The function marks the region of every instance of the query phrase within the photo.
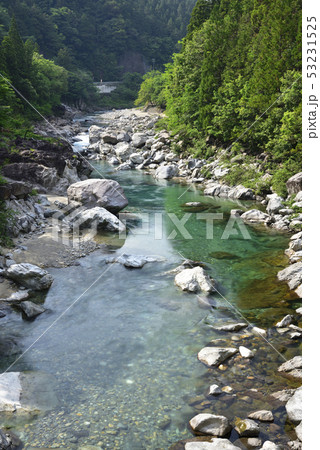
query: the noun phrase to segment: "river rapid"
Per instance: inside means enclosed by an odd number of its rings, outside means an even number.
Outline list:
[[[206,197],[196,188],[189,189],[172,181],[157,180],[141,171],[117,171],[103,161],[90,161],[97,171],[92,173],[93,178],[107,177],[117,180],[123,188],[129,202],[128,232],[126,237],[100,233],[95,238],[102,248],[79,260],[79,265],[61,269],[49,269],[55,280],[45,299],[39,299],[49,311],[34,321],[25,322],[19,314],[11,316],[5,325],[7,333],[15,337],[23,353],[57,318],[56,322],[43,336],[14,366],[15,371],[44,371],[56,379],[55,390],[59,404],[44,414],[2,419],[23,441],[26,448],[81,448],[142,449],[167,449],[176,442],[194,437],[187,422],[200,411],[224,415],[232,421],[237,417],[245,418],[249,412],[261,409],[273,409],[275,422],[260,424],[262,439],[282,443],[294,437],[293,429],[286,424],[285,408],[271,397],[271,393],[297,385],[279,374],[276,369],[284,361],[300,353],[300,344],[281,335],[272,327],[286,314],[291,313],[302,304],[286,285],[277,281],[276,274],[289,263],[283,252],[288,247],[289,235],[261,227],[246,226],[250,238],[246,240],[235,224],[227,240],[221,238],[229,225],[230,210],[243,206],[247,209],[252,203]],[[174,283],[174,274],[170,273],[184,258],[202,262],[217,284],[220,293],[211,294],[209,307],[197,295],[182,292]],[[235,357],[218,368],[209,369],[197,360],[197,353],[215,338],[223,346],[247,346],[256,353],[252,360]],[[141,269],[129,270],[119,264],[105,265],[106,254],[121,254],[154,255],[163,258],[159,262],[147,264]],[[272,345],[251,333],[250,328],[231,333],[215,330],[216,326],[227,323],[243,322],[244,318],[252,325],[269,330],[268,339]],[[222,214],[221,218],[213,221],[213,239],[206,239],[207,223],[185,206],[187,202],[205,202],[207,212]],[[208,396],[208,387],[213,384],[232,387],[218,397]],[[186,212],[190,215],[185,225],[188,235],[180,232],[171,217],[181,220]],[[233,430],[229,440],[244,445]],[[76,147],[86,144],[87,135],[83,133]],[[9,358],[0,362],[3,370],[13,361]]]

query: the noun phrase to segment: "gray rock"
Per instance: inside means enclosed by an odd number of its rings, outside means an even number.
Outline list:
[[[300,172],[289,178],[286,184],[287,190],[289,194],[289,195],[294,194],[296,194],[302,191],[302,172]]]
[[[175,276],[175,284],[179,287],[184,291],[193,292],[198,292],[202,291],[208,293],[214,291],[214,283],[206,273],[202,267],[198,266],[190,269],[185,269],[183,270]]]
[[[294,389],[284,389],[286,390],[278,391],[276,392],[271,394],[272,397],[280,401],[281,402],[285,403],[294,395],[295,391]]]
[[[235,429],[238,433],[240,437],[256,437],[258,436],[260,432],[260,428],[258,424],[254,421],[250,419],[237,419],[235,423]]]
[[[6,271],[6,276],[21,285],[27,288],[34,290],[44,290],[48,289],[51,285],[53,281],[53,277],[45,270],[35,265],[26,263],[19,264],[15,264],[9,267]]]
[[[291,315],[286,315],[283,319],[276,324],[276,327],[279,328],[284,328],[291,324],[294,320],[294,317]]]
[[[150,263],[163,261],[163,259],[159,257],[155,257],[139,255],[132,255],[122,254],[122,255],[118,257],[114,256],[110,256],[106,258],[106,262],[107,264],[114,263],[118,263],[123,265],[127,268],[142,268],[145,264]]]
[[[218,385],[214,384],[209,387],[209,395],[218,395],[222,394],[223,391],[221,389]]]
[[[148,137],[146,134],[142,133],[134,133],[132,136],[132,143],[133,147],[138,148],[139,148],[143,147],[146,142],[148,138]]]
[[[286,281],[290,289],[294,290],[295,289],[301,284],[302,280],[302,262],[298,262],[291,265],[278,273],[277,276],[278,280],[282,281]]]
[[[19,304],[20,309],[24,312],[28,319],[31,319],[36,317],[46,311],[45,308],[30,301],[24,301]]]
[[[239,348],[239,352],[242,357],[245,358],[250,358],[250,359],[254,357],[254,352],[247,348],[243,346],[240,346]]]
[[[117,213],[128,205],[128,201],[121,186],[115,180],[97,179],[88,179],[71,185],[68,189],[68,199],[69,203],[73,201],[78,202],[83,205],[89,207],[93,207],[97,206],[102,207],[113,213]]]
[[[270,441],[265,441],[262,447],[262,450],[282,450],[282,447]]]
[[[280,210],[284,208],[283,202],[283,198],[279,196],[276,194],[272,194],[267,197],[269,197],[269,201],[267,206],[267,210],[268,214],[277,214]]]
[[[235,332],[247,327],[249,325],[246,323],[237,323],[233,324],[228,324],[220,326],[216,326],[215,329],[220,331]]]
[[[1,429],[0,431],[0,449],[3,450],[12,450],[17,447],[15,447],[12,443],[12,440],[9,434],[5,434]]]
[[[286,407],[287,415],[288,415],[288,419],[294,423],[300,423],[302,419],[302,389],[301,387],[296,390],[294,394],[287,403],[285,407]]]
[[[302,420],[300,423],[295,429],[296,434],[299,440],[302,441]]]
[[[231,348],[211,347],[204,347],[198,354],[198,359],[205,364],[211,367],[219,365],[238,352],[239,351],[235,348]]]
[[[261,410],[253,412],[247,415],[249,419],[258,420],[262,422],[272,422],[274,419],[272,412],[268,410]]]
[[[236,446],[229,441],[228,439],[218,438],[214,438],[209,442],[200,442],[202,441],[189,442],[185,444],[185,450],[239,450],[241,447]]]
[[[94,125],[89,128],[89,140],[91,144],[97,143],[100,139],[100,135],[104,132],[104,129],[95,125]]]
[[[159,179],[170,179],[178,175],[179,171],[178,167],[175,165],[169,165],[165,166],[161,166],[156,170],[155,177]]]
[[[302,443],[298,440],[294,441],[291,441],[287,442],[287,445],[289,449],[294,450],[302,450]]]
[[[99,207],[89,209],[80,211],[71,218],[69,223],[72,229],[75,230],[75,228],[80,229],[89,228],[97,230],[104,230],[112,232],[124,232],[126,229],[125,225],[114,215],[110,212],[103,208]]]
[[[214,184],[210,184],[204,191],[204,195],[211,196],[216,196],[224,198],[227,198],[230,190],[232,189],[228,186],[219,184],[220,183],[212,183]]]
[[[104,142],[102,143],[110,144],[114,145],[118,143],[117,135],[115,133],[106,131],[108,132],[105,132],[100,134],[100,139]]]
[[[128,163],[125,162],[119,165],[116,170],[119,171],[125,171],[134,169],[134,164],[130,162]]]
[[[302,202],[302,191],[299,191],[295,197],[295,202]]]
[[[141,153],[132,153],[130,156],[130,161],[134,164],[142,164],[144,161],[144,159]]]
[[[198,433],[211,435],[223,437],[231,431],[231,426],[227,418],[223,416],[210,414],[199,414],[192,418],[189,423],[193,431]]]
[[[116,155],[121,162],[126,162],[134,152],[135,151],[133,147],[128,143],[123,142],[119,142],[114,148]]]
[[[256,223],[263,223],[269,220],[270,220],[270,216],[267,214],[259,210],[255,209],[251,210],[250,210],[241,215],[241,219],[247,222]]]
[[[295,357],[288,361],[287,361],[280,366],[279,365],[278,371],[281,372],[285,372],[287,373],[292,371],[296,369],[302,369],[302,356],[295,356]]]
[[[241,185],[239,185],[235,187],[230,189],[230,190],[228,193],[228,197],[231,198],[242,200],[253,200],[254,198],[254,193],[250,188],[246,188],[243,186]]]

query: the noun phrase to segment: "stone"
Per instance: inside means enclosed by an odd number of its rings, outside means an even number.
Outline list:
[[[286,268],[279,272],[278,271],[277,277],[279,281],[286,281],[290,289],[294,290],[295,289],[301,284],[302,280],[302,264],[300,260],[299,262],[292,264]]]
[[[294,194],[298,194],[301,190],[302,192],[302,172],[301,172],[294,175],[290,178],[288,180],[286,183],[287,190],[289,194],[290,195]]]
[[[17,410],[17,408],[21,408],[20,397],[21,393],[20,372],[6,372],[1,375],[0,380],[0,412],[4,411],[13,412]]]
[[[143,147],[146,142],[148,138],[148,137],[146,134],[142,133],[134,133],[132,136],[132,143],[133,147],[138,148],[139,148]]]
[[[0,449],[3,450],[12,450],[17,447],[12,445],[12,440],[9,434],[5,434],[1,429],[0,431]]]
[[[214,287],[213,282],[202,267],[197,266],[191,269],[187,269],[183,270],[175,276],[175,284],[179,287],[184,291],[193,292],[199,292],[201,291],[209,293],[214,291]]]
[[[104,131],[104,129],[98,126],[94,125],[92,125],[89,129],[89,140],[91,144],[93,144],[99,142],[101,133],[105,132]]]
[[[196,433],[202,434],[206,434],[223,437],[228,434],[231,430],[231,426],[228,419],[224,416],[210,414],[206,414],[202,413],[204,414],[199,414],[191,419],[189,423],[192,429]]]
[[[235,324],[228,324],[220,326],[215,327],[216,330],[220,331],[235,332],[240,330],[248,326],[248,324],[246,323],[237,323]]]
[[[121,186],[115,180],[99,179],[89,179],[71,185],[68,189],[68,199],[69,203],[73,201],[78,202],[87,207],[94,207],[98,206],[106,209],[112,213],[117,213],[128,205],[128,201]]]
[[[221,389],[218,385],[214,384],[209,387],[209,395],[218,395],[222,394],[223,391]]]
[[[162,261],[162,258],[156,257],[137,255],[131,255],[123,254],[119,257],[113,256],[109,256],[106,260],[107,265],[108,264],[113,263],[118,263],[123,265],[127,268],[133,269],[138,268],[142,268],[145,264],[149,263]]]
[[[258,336],[262,337],[266,337],[267,335],[267,331],[258,327],[253,327],[252,329],[252,333]]]
[[[232,356],[234,355],[239,351],[235,348],[231,348],[211,347],[204,347],[198,354],[198,359],[205,364],[211,367],[216,366],[218,366]]]
[[[252,358],[254,357],[254,353],[249,349],[243,346],[240,346],[239,348],[239,352],[242,357],[245,358]]]
[[[210,184],[204,191],[204,195],[211,196],[216,196],[224,198],[227,198],[230,190],[232,189],[228,186],[219,184],[220,183],[212,183],[214,184]]]
[[[241,447],[236,446],[229,441],[228,439],[218,438],[214,438],[209,442],[203,442],[199,441],[191,442],[187,442],[185,445],[185,450],[239,450]]]
[[[130,161],[134,164],[142,164],[144,161],[144,159],[141,153],[132,153],[130,156]]]
[[[242,220],[252,223],[264,223],[269,220],[270,220],[270,216],[267,214],[261,211],[256,209],[252,209],[244,213],[240,216]]]
[[[250,419],[241,419],[237,418],[235,422],[235,429],[238,433],[240,437],[256,437],[258,436],[260,432],[260,428],[258,424],[254,421]]]
[[[300,191],[296,194],[295,198],[295,202],[302,202],[302,191]]]
[[[294,394],[289,400],[285,406],[289,420],[294,423],[300,423],[302,419],[302,389],[301,387],[296,390]]]
[[[170,179],[178,175],[179,171],[178,167],[176,165],[170,164],[172,165],[162,166],[161,166],[156,170],[155,177],[159,179]]]
[[[131,160],[129,163],[125,162],[119,165],[116,170],[119,171],[132,170],[134,167],[133,163],[131,163]]]
[[[284,201],[282,197],[281,197],[276,194],[272,194],[268,196],[269,200],[267,207],[267,213],[270,214],[277,214],[280,210],[284,208],[283,201]]]
[[[293,389],[284,389],[286,390],[278,391],[276,392],[271,394],[272,397],[284,403],[288,401],[291,398],[295,392],[295,390]]]
[[[104,208],[98,207],[87,209],[88,210],[82,210],[77,213],[71,218],[69,222],[70,226],[73,230],[77,229],[90,228],[96,230],[104,230],[112,232],[125,232],[126,228],[124,224],[113,214]]]
[[[294,450],[302,450],[302,443],[298,440],[294,441],[291,441],[287,442],[287,445],[289,449]]]
[[[302,369],[302,356],[295,356],[295,357],[288,361],[287,361],[280,366],[279,365],[278,371],[281,372],[285,372],[287,373],[292,371],[296,369]]]
[[[302,441],[302,420],[299,425],[296,428],[295,426],[295,431],[297,436],[300,441]]]
[[[294,317],[291,315],[286,315],[283,319],[276,324],[276,327],[279,328],[284,328],[291,324],[294,320]]]
[[[5,275],[19,284],[27,288],[34,290],[44,290],[49,289],[53,281],[53,277],[45,270],[35,265],[27,263],[21,263],[12,265],[6,270]]]
[[[28,319],[31,319],[36,317],[46,311],[45,308],[30,301],[24,301],[19,304],[19,308],[24,312]]]
[[[254,198],[254,192],[249,188],[245,188],[244,186],[240,185],[239,185],[235,187],[230,189],[230,190],[228,193],[228,197],[231,198],[242,200],[253,200]]]
[[[262,450],[282,450],[282,447],[281,447],[270,441],[265,441],[262,447]]]
[[[106,144],[110,144],[114,145],[118,143],[117,135],[115,133],[106,131],[108,132],[101,133],[100,135],[100,139]]]
[[[116,155],[121,162],[126,162],[134,152],[134,150],[132,146],[128,143],[124,142],[119,142],[114,148]]]
[[[274,419],[272,412],[268,410],[258,410],[260,411],[251,412],[248,416],[249,419],[258,420],[262,422],[272,422]]]

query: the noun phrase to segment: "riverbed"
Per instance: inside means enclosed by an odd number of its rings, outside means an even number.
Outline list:
[[[227,239],[221,239],[230,223],[230,210],[253,204],[206,197],[196,189],[165,180],[156,181],[152,176],[137,170],[118,172],[103,161],[90,161],[97,171],[91,174],[95,179],[103,176],[117,180],[123,188],[129,202],[128,234],[125,238],[103,233],[96,236],[97,242],[107,246],[79,260],[79,265],[61,269],[50,269],[55,281],[45,298],[39,298],[48,311],[33,322],[27,322],[17,313],[10,316],[5,325],[5,333],[14,336],[21,354],[44,332],[43,336],[14,366],[13,371],[39,370],[53,375],[57,381],[56,392],[60,404],[45,414],[19,418],[11,422],[9,417],[2,420],[22,439],[26,448],[77,448],[87,445],[116,449],[167,449],[175,442],[193,437],[187,422],[198,412],[212,412],[224,415],[233,421],[236,416],[244,418],[251,411],[270,408],[274,411],[275,423],[260,425],[264,436],[274,442],[286,442],[292,435],[292,430],[287,426],[284,406],[272,402],[269,395],[284,388],[297,386],[277,373],[277,366],[299,353],[299,343],[283,337],[272,327],[286,314],[291,313],[301,304],[287,286],[277,281],[276,274],[289,263],[283,252],[288,247],[289,235],[260,227],[247,226],[249,238],[245,239],[239,229]],[[203,263],[215,282],[219,292],[206,299],[180,291],[174,284],[173,271],[185,258]],[[213,339],[221,339],[224,347],[244,344],[256,352],[252,360],[235,359],[221,368],[209,369],[197,360],[197,353]],[[111,253],[118,257],[123,254],[150,255],[159,257],[160,261],[147,264],[141,269],[129,270],[119,264],[107,265],[104,259]],[[250,327],[237,333],[218,332],[214,327],[226,323],[243,322],[269,330],[270,345],[262,339],[253,335]],[[205,211],[222,215],[213,221],[213,239],[206,239],[207,223],[184,205],[189,202],[205,203]],[[215,383],[221,386],[230,386],[233,390],[218,397],[207,396],[208,387]],[[188,233],[181,233],[172,219],[172,213],[181,221],[185,213],[189,214],[185,227]],[[5,369],[15,358],[9,357],[1,362],[1,370]],[[237,437],[234,431],[230,438],[233,442]],[[46,331],[56,319],[55,325]]]

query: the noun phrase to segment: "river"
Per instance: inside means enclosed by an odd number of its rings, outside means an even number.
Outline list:
[[[198,412],[212,412],[225,415],[232,421],[236,416],[243,417],[250,411],[273,408],[275,423],[261,425],[262,436],[276,442],[286,442],[293,432],[286,426],[284,406],[272,405],[269,394],[288,387],[288,381],[277,373],[277,368],[283,361],[282,355],[288,359],[299,353],[299,344],[280,336],[273,328],[268,334],[273,347],[247,330],[236,333],[217,332],[214,325],[243,321],[243,317],[252,324],[267,329],[300,305],[285,285],[277,282],[276,273],[288,264],[284,252],[288,245],[289,236],[265,228],[247,227],[251,239],[245,239],[239,230],[227,239],[221,239],[229,223],[229,210],[239,207],[239,203],[203,196],[201,192],[173,182],[159,181],[139,171],[117,171],[102,161],[93,161],[93,165],[99,170],[91,176],[117,179],[129,200],[128,211],[149,223],[144,225],[138,220],[131,219],[126,239],[101,234],[96,237],[99,243],[108,244],[108,250],[100,249],[80,260],[80,265],[62,269],[49,269],[55,280],[45,299],[45,306],[50,311],[31,322],[25,322],[18,313],[6,323],[6,331],[17,339],[23,352],[76,300],[80,298],[18,362],[13,370],[28,370],[49,372],[57,381],[56,392],[60,404],[47,413],[6,422],[23,441],[26,448],[79,448],[86,445],[123,450],[139,449],[166,449],[179,440],[193,438],[187,422]],[[203,262],[222,293],[211,295],[212,307],[204,305],[196,295],[181,292],[174,284],[174,275],[168,272],[180,264],[184,258]],[[197,360],[197,353],[213,339],[223,339],[223,345],[232,346],[243,343],[257,352],[252,360],[237,360],[219,369],[209,369]],[[118,256],[122,254],[155,255],[162,257],[163,261],[147,264],[142,269],[128,270],[119,264],[105,265],[106,254],[111,252]],[[206,202],[207,211],[222,214],[223,218],[213,221],[213,239],[206,239],[206,222],[182,205],[188,202]],[[185,226],[191,238],[180,233],[172,221],[172,212],[180,221],[187,211],[191,214]],[[232,387],[232,392],[215,397],[206,395],[210,384]],[[231,442],[237,439],[236,432],[231,432]],[[3,370],[11,359],[1,361]]]

